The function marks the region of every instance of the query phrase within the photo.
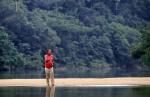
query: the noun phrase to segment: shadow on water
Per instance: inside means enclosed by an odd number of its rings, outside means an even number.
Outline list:
[[[0,87],[0,97],[150,97],[150,87],[85,87],[56,87],[56,90],[55,87]]]

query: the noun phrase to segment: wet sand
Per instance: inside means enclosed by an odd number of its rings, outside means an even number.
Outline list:
[[[120,86],[150,86],[150,77],[122,77],[120,78],[56,78],[55,81],[55,86],[58,87],[103,87]],[[0,87],[16,86],[20,86],[35,87],[45,87],[46,85],[46,80],[44,79],[0,79]]]

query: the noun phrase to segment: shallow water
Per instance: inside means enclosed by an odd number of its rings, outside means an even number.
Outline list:
[[[88,78],[90,77],[95,78],[110,77],[129,77],[127,76],[134,77],[138,76],[140,77],[144,77],[148,76],[149,78],[150,74],[150,71],[133,71],[135,70],[127,71],[112,71],[106,72],[106,71],[104,72],[100,70],[99,71],[97,70],[93,71],[95,70],[89,70],[85,71],[65,71],[59,72],[61,71],[55,71],[55,77],[58,78],[69,78],[67,77],[76,78],[74,77],[81,78]],[[0,72],[0,79],[15,78],[43,78],[45,77],[45,73],[44,70],[42,71],[21,71],[5,72]]]
[[[85,87],[87,88],[80,87],[76,88],[78,87],[55,87],[51,88],[45,87],[0,87],[0,97],[150,97],[150,87],[94,87]]]

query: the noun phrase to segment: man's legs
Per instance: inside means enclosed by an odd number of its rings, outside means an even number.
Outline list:
[[[53,87],[55,83],[54,80],[54,75],[53,66],[50,71],[51,84]]]
[[[49,85],[50,72],[46,67],[45,69],[46,81],[48,87]]]

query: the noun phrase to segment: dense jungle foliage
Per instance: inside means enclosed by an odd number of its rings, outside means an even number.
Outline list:
[[[131,52],[131,48],[140,41],[139,45],[141,45],[142,36],[138,27],[141,25],[149,24],[150,20],[150,0],[0,0],[0,70],[29,69],[41,69],[43,65],[43,57],[49,47],[55,56],[55,67],[81,68],[85,68],[92,69],[90,68],[102,69],[106,70],[120,68],[126,69],[131,68],[137,66],[139,62],[132,59]],[[150,64],[146,56],[150,56],[150,53],[142,53],[142,59],[147,61],[143,64]],[[141,56],[136,53],[139,47],[135,47],[132,53],[135,58]],[[149,32],[146,36],[149,38],[150,36]],[[147,40],[149,43],[149,39]],[[146,50],[150,50],[149,48]]]

